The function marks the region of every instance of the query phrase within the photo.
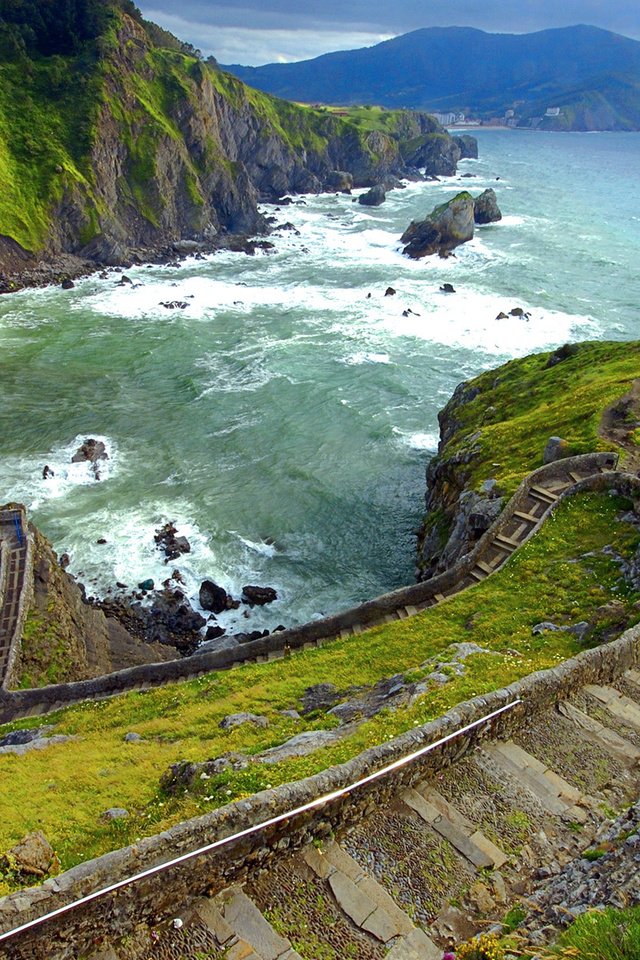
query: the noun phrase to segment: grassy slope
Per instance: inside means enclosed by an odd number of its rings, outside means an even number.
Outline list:
[[[51,227],[51,210],[62,197],[65,189],[75,184],[85,187],[90,174],[87,162],[97,108],[98,74],[79,59],[53,57],[36,61],[6,62],[0,64],[0,214],[0,233],[10,236],[27,249],[34,251],[43,248]]]
[[[527,472],[542,465],[542,455],[549,436],[558,435],[568,440],[571,455],[609,449],[611,445],[598,438],[598,429],[604,408],[626,392],[640,371],[640,341],[628,343],[597,342],[578,345],[576,355],[547,370],[548,354],[538,354],[508,363],[497,370],[489,371],[469,382],[481,391],[474,400],[456,410],[454,416],[461,426],[441,454],[445,458],[470,445],[476,445],[480,451],[470,464],[470,486],[477,487],[489,477],[495,477],[507,493],[512,493]],[[481,435],[475,441],[470,440],[479,430]]]
[[[555,633],[533,638],[530,627],[540,621],[572,622],[594,618],[596,609],[614,598],[622,600],[632,621],[640,615],[633,605],[638,598],[621,583],[616,563],[599,551],[610,543],[627,556],[638,546],[638,531],[615,519],[622,504],[607,495],[584,495],[565,504],[538,535],[491,580],[412,619],[373,629],[360,636],[296,655],[293,659],[247,667],[180,685],[72,708],[55,716],[56,730],[80,739],[22,757],[0,756],[0,776],[12,785],[11,795],[0,799],[0,851],[7,849],[30,829],[42,828],[53,844],[65,867],[264,787],[308,775],[441,714],[456,703],[575,654],[579,648],[571,634]],[[452,679],[444,688],[435,686],[411,709],[383,713],[362,725],[351,737],[305,758],[224,774],[202,784],[201,796],[173,799],[163,796],[157,784],[167,765],[180,759],[204,760],[231,750],[253,753],[282,742],[301,730],[334,726],[334,718],[323,715],[310,722],[283,718],[278,711],[296,706],[306,687],[330,679],[342,690],[401,672],[414,681],[431,671],[421,666],[428,657],[442,655],[450,643],[471,640],[496,653],[472,656],[465,677]],[[245,710],[268,716],[270,726],[261,730],[249,725],[225,732],[217,724],[226,714]],[[131,811],[131,819],[108,825],[99,823],[102,811],[120,805]],[[124,744],[123,736],[133,729],[146,739],[140,744]],[[14,726],[35,726],[33,719]],[[608,614],[601,614],[601,627],[606,625]]]
[[[608,908],[602,911],[591,911],[578,918],[561,937],[556,948],[548,954],[548,960],[636,960],[640,955],[640,906],[634,906],[623,910]]]

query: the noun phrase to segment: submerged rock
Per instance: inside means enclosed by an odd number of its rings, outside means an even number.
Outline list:
[[[71,462],[76,463],[88,462],[92,464],[93,471],[96,481],[100,479],[99,463],[109,459],[105,444],[93,438],[87,438],[72,457]]]
[[[179,535],[175,523],[169,522],[162,527],[158,529],[154,535],[154,541],[165,553],[166,561],[177,559],[180,555],[191,552],[191,547],[189,542],[186,537]]]

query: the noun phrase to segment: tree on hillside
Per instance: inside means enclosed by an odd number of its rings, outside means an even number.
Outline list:
[[[89,41],[96,39],[104,29],[111,11],[115,7],[141,20],[140,12],[131,0],[52,0],[0,0],[0,26],[6,47],[8,37],[27,53],[45,55],[74,55]]]

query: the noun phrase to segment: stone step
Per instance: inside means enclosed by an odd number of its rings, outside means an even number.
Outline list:
[[[486,574],[490,574],[494,572],[494,567],[482,560],[476,560],[476,566],[486,573]]]
[[[555,480],[548,483],[547,489],[552,492],[560,493],[566,490],[573,485],[571,482],[559,480]]]
[[[596,685],[588,685],[584,687],[584,691],[603,704],[612,716],[640,732],[640,707],[637,703],[611,687]]]
[[[386,955],[385,960],[442,960],[442,950],[438,949],[430,938],[419,928],[415,928],[411,934],[398,940]]]
[[[539,522],[540,518],[536,516],[531,513],[527,513],[522,511],[514,511],[514,516],[527,521],[531,523],[537,524]]]
[[[482,752],[509,778],[513,778],[532,793],[547,812],[559,816],[568,816],[583,824],[587,819],[587,812],[579,804],[583,804],[585,800],[577,789],[530,754],[511,741],[483,745]]]
[[[470,576],[476,580],[480,582],[486,579],[487,574],[482,570],[475,567],[470,571]]]
[[[511,550],[517,549],[521,544],[516,540],[503,534],[497,534],[494,541],[494,545],[507,548]]]
[[[418,611],[417,607],[416,607],[412,605],[408,605],[404,608],[408,615],[409,616],[413,616],[417,615]]]
[[[450,842],[452,846],[478,869],[499,868],[507,861],[507,856],[476,828],[474,824],[465,817],[443,797],[427,784],[420,784],[414,789],[407,791],[402,798],[404,802],[439,834]]]
[[[634,669],[630,669],[624,674],[624,678],[628,680],[633,684],[639,688],[639,696],[640,694],[640,671]]]
[[[327,882],[339,907],[355,925],[382,943],[390,944],[393,940],[395,948],[405,944],[405,953],[396,953],[398,960],[405,956],[407,960],[411,960],[410,949],[419,948],[423,951],[419,956],[440,960],[441,953],[423,931],[415,927],[411,919],[396,903],[384,888],[360,866],[356,860],[334,841],[329,841],[319,848],[309,845],[303,850],[303,859],[316,876]]]
[[[632,743],[583,712],[568,702],[560,702],[557,708],[559,713],[571,722],[588,740],[595,741],[603,748],[621,762],[630,766],[640,764],[640,750]]]
[[[231,887],[217,895],[212,903],[224,922],[223,931],[228,933],[230,929],[239,941],[225,953],[226,960],[238,960],[242,958],[264,960],[301,960],[300,956],[292,949],[290,942],[276,932],[252,900],[238,887]],[[253,952],[243,953],[243,948]]]
[[[531,485],[529,491],[530,495],[539,497],[550,502],[555,502],[559,497],[550,490],[538,485]]]

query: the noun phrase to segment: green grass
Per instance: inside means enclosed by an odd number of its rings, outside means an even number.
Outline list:
[[[81,58],[53,58],[0,64],[0,232],[11,236],[26,249],[34,251],[43,247],[50,231],[53,212],[67,190],[75,189],[86,195],[89,180],[88,157],[99,106],[97,70]]]
[[[640,907],[636,906],[625,910],[609,908],[602,911],[592,911],[580,916],[561,937],[557,946],[548,956],[569,960],[637,960],[640,956]]]
[[[443,453],[445,459],[474,445],[478,451],[467,467],[468,486],[477,488],[486,478],[495,477],[507,495],[512,493],[525,475],[542,464],[543,450],[550,435],[559,435],[568,441],[570,453],[574,455],[611,448],[611,443],[603,441],[597,433],[604,408],[627,391],[640,370],[640,341],[626,343],[600,342],[577,345],[575,355],[547,370],[548,354],[533,355],[510,363],[482,375],[469,382],[481,392],[474,400],[456,409],[454,415],[459,427]],[[479,431],[481,435],[475,441],[470,438]]]
[[[566,500],[535,537],[489,580],[420,615],[275,662],[207,676],[194,681],[71,708],[55,716],[56,731],[79,739],[22,757],[0,756],[0,776],[13,787],[0,798],[0,852],[8,849],[29,830],[42,829],[53,844],[64,868],[256,791],[315,773],[436,717],[459,702],[507,684],[536,670],[548,668],[580,651],[573,636],[560,632],[533,637],[530,628],[539,621],[572,622],[593,617],[598,607],[615,597],[626,603],[631,623],[640,617],[633,604],[638,598],[619,579],[618,566],[600,550],[611,543],[627,557],[638,547],[638,531],[615,518],[625,504],[610,496],[591,494]],[[159,790],[159,778],[169,765],[181,759],[203,761],[233,750],[253,755],[303,730],[335,726],[335,718],[324,715],[311,722],[284,718],[278,711],[297,706],[306,687],[331,679],[341,691],[402,672],[414,679],[430,671],[420,668],[427,658],[443,655],[452,642],[473,641],[493,652],[468,658],[466,675],[429,691],[414,707],[378,714],[346,739],[306,757],[267,766],[257,764],[204,781],[196,794],[171,799]],[[260,730],[248,725],[224,732],[217,726],[225,714],[248,711],[268,716],[269,726]],[[113,805],[129,809],[130,819],[106,825],[100,822],[100,814]],[[143,744],[126,744],[122,738],[131,730],[145,737]],[[19,727],[39,725],[33,718],[13,725]]]

